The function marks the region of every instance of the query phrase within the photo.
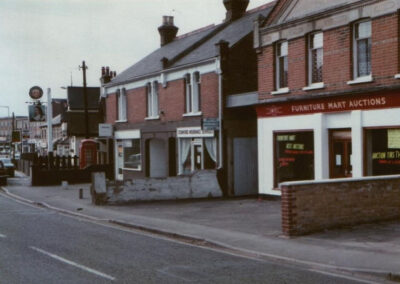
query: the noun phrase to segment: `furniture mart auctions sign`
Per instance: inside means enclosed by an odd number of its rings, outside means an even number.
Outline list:
[[[340,97],[311,100],[306,100],[291,102],[287,102],[268,105],[257,106],[257,113],[258,117],[272,117],[281,116],[300,115],[316,113],[349,111],[356,110],[380,109],[385,108],[400,107],[400,93],[384,93],[386,94],[362,95],[358,96],[350,95]]]

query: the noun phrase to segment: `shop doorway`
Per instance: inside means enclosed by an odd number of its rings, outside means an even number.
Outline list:
[[[341,178],[352,177],[352,152],[351,129],[344,129],[342,130],[331,130],[330,133],[330,178]]]
[[[167,151],[165,141],[160,139],[150,139],[148,148],[149,150],[148,154],[149,168],[149,177],[158,178],[162,178],[167,177],[168,173]]]

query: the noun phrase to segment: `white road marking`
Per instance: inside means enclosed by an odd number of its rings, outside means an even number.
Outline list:
[[[38,252],[48,256],[61,262],[65,263],[83,270],[91,273],[109,280],[114,281],[116,280],[116,278],[85,266],[79,264],[61,257],[43,250],[32,246],[30,248]]]
[[[0,234],[0,238],[6,238],[6,235]]]

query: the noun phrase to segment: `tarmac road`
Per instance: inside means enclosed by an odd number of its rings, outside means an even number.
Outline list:
[[[0,194],[0,283],[8,284],[19,283],[166,283],[185,283],[189,282],[200,283],[362,283],[335,275],[327,275],[312,271],[262,260],[250,259],[174,241],[139,232],[120,229],[63,215],[53,211],[17,202]]]

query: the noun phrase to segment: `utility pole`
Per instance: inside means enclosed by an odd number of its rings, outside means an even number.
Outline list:
[[[13,136],[15,129],[15,116],[13,111],[12,113],[12,124],[11,141],[11,147],[10,147],[12,151],[12,159],[15,160],[15,143],[13,141]]]
[[[84,105],[85,123],[85,138],[88,139],[89,137],[89,128],[88,105],[87,89],[86,76],[86,71],[88,68],[85,63],[85,61],[83,61],[82,64],[82,66],[80,66],[80,70],[81,68],[83,72],[83,87]]]

